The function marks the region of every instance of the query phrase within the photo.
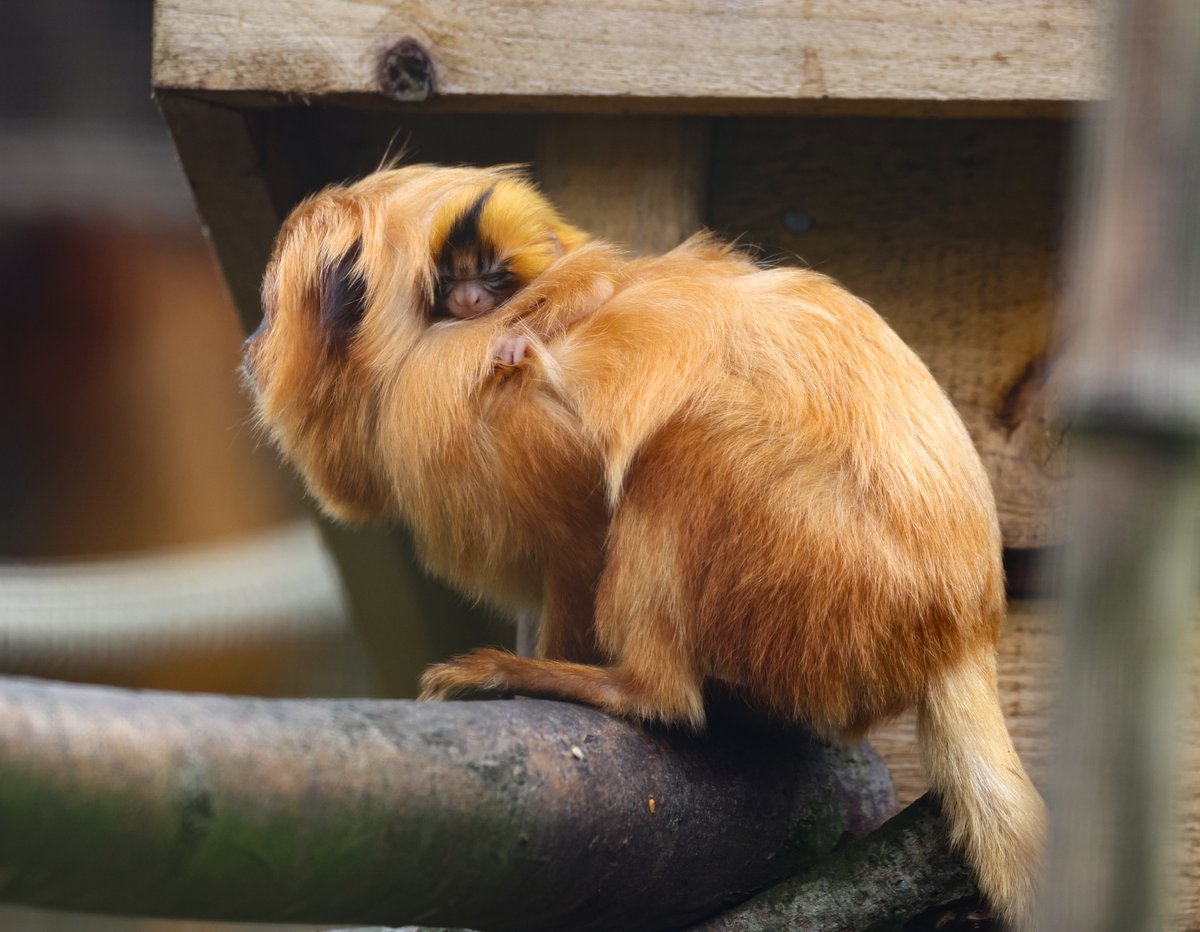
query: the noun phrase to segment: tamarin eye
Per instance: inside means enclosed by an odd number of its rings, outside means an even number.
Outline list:
[[[500,270],[491,271],[481,275],[480,280],[485,286],[492,290],[500,290],[510,283],[510,276],[507,270],[500,269]]]

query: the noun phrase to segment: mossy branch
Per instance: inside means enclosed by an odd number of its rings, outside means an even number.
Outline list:
[[[976,883],[960,857],[948,846],[949,828],[935,799],[927,794],[868,836],[848,841],[825,859],[737,907],[693,927],[692,932],[860,932],[915,927],[905,924],[931,909],[978,896]]]
[[[704,736],[643,729],[580,706],[533,700],[435,704],[406,702],[265,700],[130,691],[0,679],[0,899],[57,908],[125,914],[351,925],[421,923],[491,930],[663,929],[706,917],[821,859],[848,833],[866,834],[895,807],[887,771],[870,750],[833,748],[797,731],[765,731],[718,719]]]

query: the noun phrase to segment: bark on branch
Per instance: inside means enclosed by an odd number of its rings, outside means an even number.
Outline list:
[[[815,865],[725,913],[693,926],[690,932],[860,932],[879,929],[914,928],[903,923],[937,906],[978,896],[978,890],[970,871],[948,844],[949,828],[935,799],[927,794],[865,838],[855,838]],[[941,928],[940,917],[931,917],[928,928]]]
[[[637,728],[583,707],[540,701],[419,704],[410,702],[269,700],[149,693],[0,679],[0,899],[63,908],[130,914],[334,924],[424,924],[494,930],[648,929],[676,927],[713,913],[819,860],[848,832],[864,834],[889,814],[895,804],[887,771],[869,749],[847,750],[826,746],[797,731],[765,731],[717,721],[705,737]]]

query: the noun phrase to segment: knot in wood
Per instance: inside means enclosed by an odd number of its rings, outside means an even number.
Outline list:
[[[420,44],[412,38],[404,38],[387,50],[381,60],[379,81],[382,92],[396,101],[425,101],[434,94],[434,72],[432,60]]]

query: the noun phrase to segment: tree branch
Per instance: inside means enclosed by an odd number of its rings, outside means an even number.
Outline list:
[[[935,799],[927,794],[868,836],[850,841],[819,863],[725,913],[694,926],[690,932],[772,932],[779,929],[794,932],[863,932],[874,929],[894,929],[928,909],[979,894],[972,875],[959,856],[953,853],[948,845],[949,828]]]
[[[675,927],[713,913],[818,860],[847,832],[866,833],[895,806],[887,771],[869,749],[835,749],[796,731],[760,730],[717,720],[704,737],[642,729],[579,706],[540,701],[421,704],[411,702],[264,700],[135,692],[0,679],[0,899],[60,908],[145,915],[346,924],[430,924],[492,930],[649,929]]]

